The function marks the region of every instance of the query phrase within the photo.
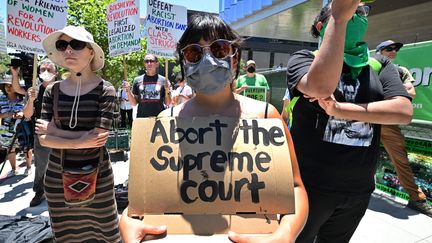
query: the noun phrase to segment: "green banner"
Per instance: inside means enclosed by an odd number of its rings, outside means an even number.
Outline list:
[[[395,63],[399,64],[408,68],[413,75],[416,81],[412,84],[415,86],[416,96],[412,103],[414,110],[414,114],[413,119],[425,122],[432,123],[432,89],[431,85],[432,63],[432,41],[404,45],[398,53]]]
[[[266,101],[266,87],[254,86],[250,86],[245,90],[243,91],[243,95],[250,98],[261,101]]]

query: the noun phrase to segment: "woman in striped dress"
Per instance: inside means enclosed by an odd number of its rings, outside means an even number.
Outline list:
[[[58,65],[67,68],[71,73],[70,77],[63,81],[54,83],[48,86],[44,94],[41,119],[37,120],[36,131],[39,136],[41,145],[52,148],[45,178],[45,190],[51,222],[55,237],[57,242],[121,242],[120,235],[118,229],[118,218],[114,194],[113,174],[105,144],[112,121],[115,96],[115,89],[110,83],[103,80],[93,72],[102,69],[104,62],[104,55],[102,50],[93,40],[93,36],[82,27],[68,26],[63,29],[49,35],[43,42],[44,48],[50,59]],[[99,169],[97,177],[95,195],[93,200],[84,206],[70,206],[65,199],[65,193],[63,184],[68,185],[62,178],[62,172],[64,168],[82,168],[90,165],[97,165]]]

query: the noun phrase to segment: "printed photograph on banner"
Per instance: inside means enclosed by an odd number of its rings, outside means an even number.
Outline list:
[[[42,45],[42,40],[49,34],[65,27],[66,25],[68,9],[67,4],[67,0],[46,0],[42,1],[36,0],[7,0],[7,33],[6,37],[7,43],[7,47],[13,49],[21,51],[40,54],[45,54]]]
[[[115,56],[132,52],[137,51],[141,49],[140,42],[141,33],[140,32],[139,0],[119,0],[107,6],[107,23],[109,47],[109,56]]]
[[[147,53],[154,54],[160,57],[172,58],[174,55],[176,44],[182,35],[187,26],[187,11],[186,7],[176,5],[161,1],[149,0],[147,7],[147,15],[145,27],[145,31],[147,39]]]

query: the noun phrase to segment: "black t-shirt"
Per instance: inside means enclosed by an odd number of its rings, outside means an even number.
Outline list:
[[[291,124],[291,130],[302,178],[307,189],[320,191],[325,193],[342,195],[363,196],[370,194],[374,189],[374,177],[378,155],[380,135],[380,125],[356,121],[351,121],[329,117],[317,102],[311,102],[303,97],[302,93],[296,89],[297,82],[307,73],[314,58],[310,51],[304,50],[293,54],[288,64],[287,75],[287,83],[292,97],[300,96],[293,110],[293,124]],[[378,76],[369,66],[364,67],[357,79],[352,79],[348,67],[344,67],[339,84],[334,93],[336,100],[341,102],[362,103],[367,103],[381,100],[396,96],[402,96],[410,98],[400,81],[398,73],[394,65],[387,65],[390,61],[382,59],[383,66]]]
[[[139,76],[135,78],[133,84],[132,93],[138,97],[138,104],[137,117],[149,117],[156,116],[165,109],[164,104],[165,94],[165,90],[164,86],[165,82],[165,78],[159,74],[153,76],[143,75]]]

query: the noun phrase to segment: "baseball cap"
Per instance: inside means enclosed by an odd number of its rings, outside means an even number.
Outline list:
[[[380,52],[383,49],[389,46],[393,45],[396,46],[399,50],[403,45],[403,44],[399,42],[395,42],[392,40],[388,40],[383,42],[381,42],[378,46],[377,44],[376,51],[376,52]]]
[[[248,60],[246,63],[246,67],[250,65],[255,65],[256,67],[256,64],[254,60]]]

